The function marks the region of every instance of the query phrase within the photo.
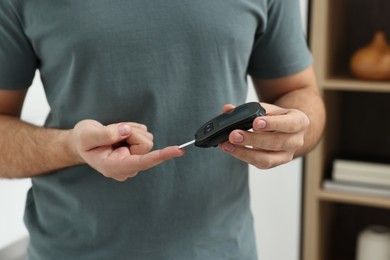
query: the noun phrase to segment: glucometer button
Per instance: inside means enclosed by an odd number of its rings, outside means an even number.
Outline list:
[[[213,129],[213,123],[211,123],[207,124],[204,128],[204,133],[205,135],[212,131]]]

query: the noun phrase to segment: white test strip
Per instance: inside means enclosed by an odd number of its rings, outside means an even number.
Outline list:
[[[195,143],[195,139],[191,141],[190,141],[179,146],[180,149],[184,148],[190,145]]]

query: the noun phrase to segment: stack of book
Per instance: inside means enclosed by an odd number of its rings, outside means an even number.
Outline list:
[[[336,159],[333,164],[332,179],[325,180],[322,187],[326,190],[338,192],[355,193],[390,198],[390,164],[369,162],[355,161],[350,160]]]

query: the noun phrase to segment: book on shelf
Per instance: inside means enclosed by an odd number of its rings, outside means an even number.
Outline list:
[[[326,179],[323,183],[323,189],[327,191],[331,191],[335,192],[355,194],[362,195],[374,196],[379,197],[390,198],[390,188],[382,186],[372,185],[368,184],[364,184],[349,182],[337,181]]]
[[[347,160],[341,159],[337,159],[333,162],[332,179],[337,182],[343,182],[361,184],[372,185],[376,185],[376,186],[390,189],[390,164],[382,163],[370,162]]]

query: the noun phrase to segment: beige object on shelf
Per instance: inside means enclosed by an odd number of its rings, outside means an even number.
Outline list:
[[[390,80],[390,44],[386,41],[386,37],[383,32],[379,31],[375,35],[371,43],[366,46],[361,48],[354,53],[350,61],[350,69],[352,74],[356,77],[361,79],[370,80]]]
[[[362,231],[359,235],[358,239],[357,256],[357,260],[390,260],[390,231],[387,227],[381,226],[371,226]]]

